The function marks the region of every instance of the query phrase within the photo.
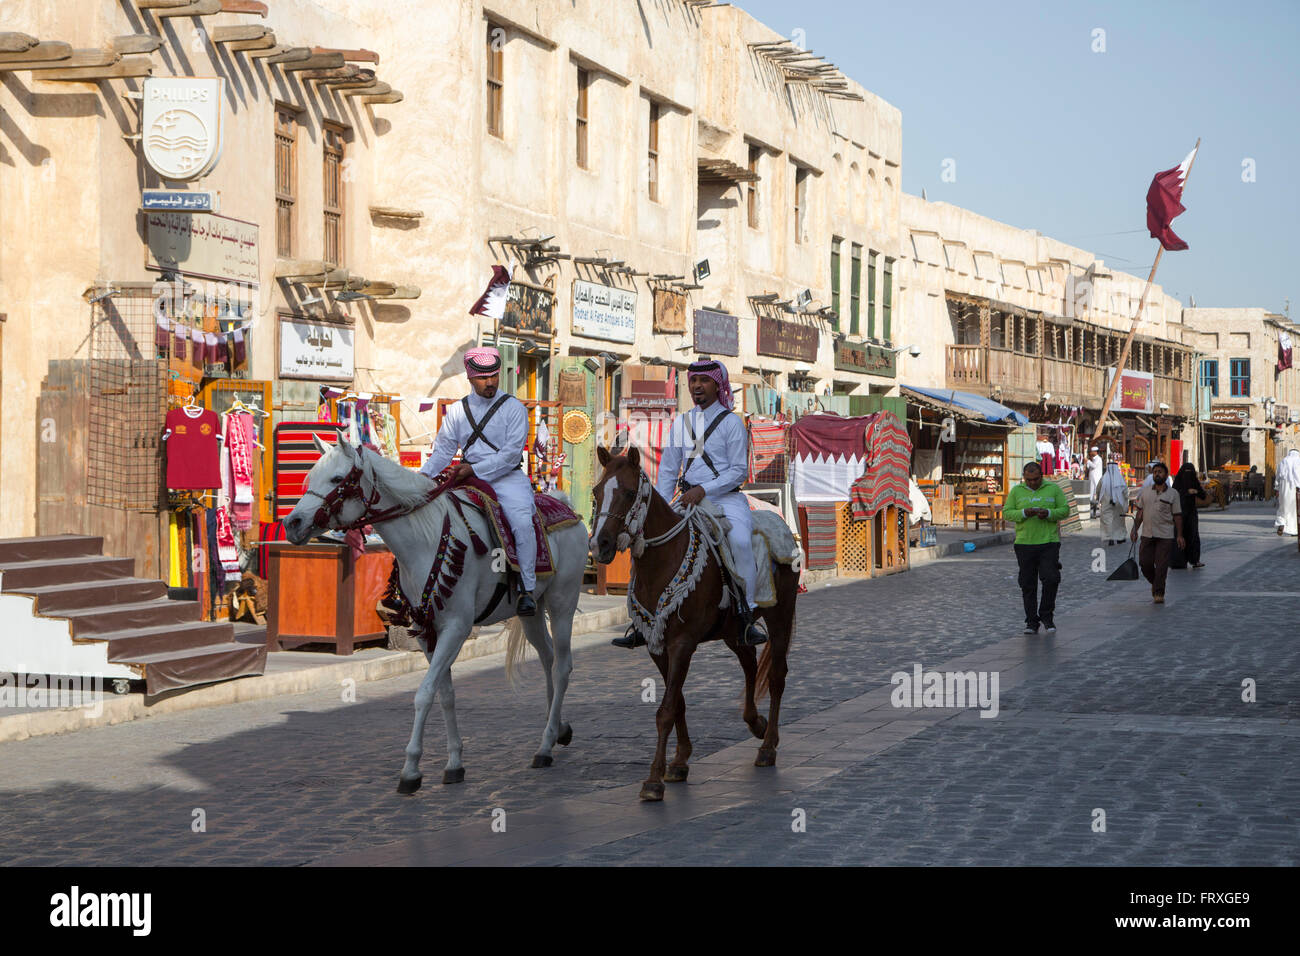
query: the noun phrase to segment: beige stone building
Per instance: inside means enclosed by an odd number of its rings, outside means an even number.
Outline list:
[[[1283,315],[1260,308],[1187,308],[1182,315],[1188,338],[1199,354],[1197,380],[1204,393],[1199,411],[1200,427],[1203,435],[1204,465],[1212,469],[1227,464],[1253,465],[1264,474],[1271,494],[1274,464],[1292,447],[1300,447],[1300,367],[1279,370],[1279,340],[1286,335],[1292,343],[1300,343],[1300,327]]]
[[[922,353],[903,382],[924,387],[957,389],[996,399],[1040,424],[1073,421],[1078,426],[1075,452],[1092,436],[1109,383],[1106,369],[1115,365],[1147,279],[1111,269],[1093,254],[1029,230],[1020,229],[948,204],[903,196],[904,253],[899,291],[909,339],[917,339]],[[1186,450],[1194,439],[1195,410],[1191,386],[1193,358],[1182,323],[1182,304],[1154,284],[1147,298],[1126,368],[1150,376],[1153,392],[1150,413],[1112,412],[1106,436],[1129,463],[1142,466],[1148,459],[1169,454],[1171,439],[1182,438]]]
[[[619,409],[630,378],[662,375],[704,353],[726,359],[740,382],[813,395],[883,393],[897,382],[893,346],[901,335],[893,273],[899,255],[901,116],[897,110],[734,7],[673,0],[637,5],[565,0],[372,4],[361,0],[192,0],[80,0],[62,4],[10,0],[0,50],[0,377],[0,449],[12,464],[0,479],[0,534],[19,535],[76,525],[105,531],[111,548],[146,537],[149,468],[158,469],[159,410],[193,377],[205,403],[245,382],[279,422],[314,417],[325,388],[399,397],[401,449],[425,450],[437,420],[418,400],[464,394],[457,356],[471,342],[496,338],[508,356],[510,386],[527,399],[553,399],[560,370],[584,372],[588,417]],[[222,77],[222,153],[212,170],[187,184],[163,179],[143,160],[140,94],[146,77]],[[148,342],[160,299],[163,312],[220,337],[247,322],[247,362],[190,374]],[[151,214],[141,210],[141,190],[159,187],[218,193],[219,214],[189,216],[184,249],[175,262],[150,258]],[[514,263],[517,297],[500,328],[466,314],[497,264]],[[98,388],[92,378],[99,367],[130,378],[133,360],[149,366],[148,388]],[[589,436],[569,450],[566,478],[580,487],[595,445]],[[99,396],[65,423],[50,411],[70,390]],[[222,260],[223,240],[242,248],[242,261]],[[159,290],[154,284],[166,274],[184,277]]]

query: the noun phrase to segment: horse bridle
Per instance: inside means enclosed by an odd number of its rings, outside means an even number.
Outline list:
[[[684,517],[667,532],[650,538],[644,536],[644,527],[647,519],[652,490],[650,482],[644,470],[638,469],[638,484],[632,504],[622,512],[600,511],[593,518],[593,523],[599,526],[597,519],[617,517],[623,520],[623,527],[616,540],[616,548],[620,551],[630,548],[634,558],[640,558],[646,547],[658,546],[675,537],[688,523],[695,506],[688,506]]]
[[[339,530],[349,531],[404,515],[430,502],[444,491],[450,482],[440,484],[426,493],[423,500],[410,508],[399,505],[387,509],[375,510],[382,494],[374,484],[368,496],[360,484],[364,473],[364,461],[365,445],[360,445],[357,450],[357,462],[337,485],[325,495],[309,489],[304,491],[302,497],[310,495],[320,498],[322,503],[313,516],[313,526],[320,528],[329,528],[329,521],[337,515],[348,501],[354,499],[362,501],[364,508],[362,514],[355,520],[345,525],[340,525]]]

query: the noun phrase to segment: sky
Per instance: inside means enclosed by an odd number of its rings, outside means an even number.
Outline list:
[[[805,47],[822,55],[853,80],[902,111],[902,187],[905,192],[952,204],[1089,250],[1115,269],[1146,277],[1158,247],[1145,228],[1145,194],[1155,173],[1178,165],[1200,137],[1202,142],[1182,200],[1187,210],[1172,225],[1190,249],[1163,254],[1155,280],[1167,293],[1198,307],[1258,307],[1300,315],[1300,2],[1206,2],[1002,0],[981,4],[943,0],[883,3],[843,0],[739,0],[735,4],[786,37],[802,29]],[[955,182],[942,179],[945,160],[955,160]]]

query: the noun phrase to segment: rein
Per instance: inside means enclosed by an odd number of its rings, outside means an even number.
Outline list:
[[[623,526],[616,541],[617,550],[631,549],[633,558],[640,558],[648,547],[657,547],[676,537],[688,525],[695,510],[695,505],[688,506],[684,517],[665,533],[647,538],[644,533],[652,492],[651,484],[644,470],[640,470],[637,489],[632,505],[623,512],[600,511],[594,516],[593,523],[599,527],[599,518],[622,518]]]
[[[327,528],[331,519],[335,518],[347,502],[353,499],[362,501],[364,508],[363,513],[355,520],[345,525],[339,525],[339,530],[349,531],[409,514],[430,503],[445,491],[451,481],[440,484],[424,494],[420,500],[409,506],[398,505],[387,509],[375,509],[381,497],[378,486],[373,484],[369,496],[365,493],[360,482],[364,474],[364,462],[365,446],[358,446],[358,461],[337,485],[325,495],[310,489],[304,490],[302,498],[311,495],[321,499],[321,504],[313,518],[313,525],[322,528]]]

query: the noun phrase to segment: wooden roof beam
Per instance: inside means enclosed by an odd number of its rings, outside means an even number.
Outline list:
[[[152,73],[153,61],[147,56],[126,57],[109,66],[65,69],[44,71],[36,75],[38,79],[54,81],[95,81],[104,79],[149,77]]]
[[[342,53],[347,62],[367,62],[379,65],[379,56],[376,52],[363,49],[329,48],[317,46],[312,48],[313,54]]]
[[[369,209],[372,217],[414,220],[422,219],[425,215],[419,210],[396,207],[371,205]]]
[[[211,31],[210,36],[214,43],[230,43],[256,41],[262,40],[269,34],[274,43],[274,34],[269,28],[255,24],[251,25],[222,26],[216,27]]]
[[[374,298],[387,300],[396,299],[412,300],[421,297],[421,290],[419,286],[405,285],[397,285],[390,293],[367,293],[374,296]]]
[[[135,34],[116,37],[110,41],[110,49],[119,54],[151,54],[161,47],[161,38],[147,34]]]
[[[69,43],[58,41],[40,42],[20,53],[0,53],[0,68],[5,68],[6,63],[17,62],[56,60],[65,59],[73,55],[73,49]]]
[[[344,65],[344,60],[342,54],[310,54],[306,59],[286,62],[282,61],[274,61],[282,63],[282,69],[287,72],[318,69],[333,69]]]
[[[184,6],[170,6],[158,8],[154,14],[157,18],[205,16],[211,16],[222,12],[222,0],[195,0]]]
[[[121,60],[121,55],[115,52],[95,49],[81,49],[73,51],[71,56],[57,60],[38,60],[0,63],[0,70],[20,71],[25,70],[46,70],[72,68],[94,68],[111,66]]]
[[[321,83],[331,80],[347,80],[354,79],[362,72],[357,67],[345,65],[345,66],[333,69],[326,69],[304,70],[299,78],[303,80]]]
[[[39,41],[34,37],[19,32],[0,32],[0,53],[24,53],[37,45]]]
[[[265,18],[269,12],[267,5],[259,0],[222,0],[221,7],[222,12],[251,14]]]
[[[289,49],[286,45],[277,47],[277,40],[274,32],[268,30],[265,35],[258,39],[246,41],[229,43],[226,49],[230,52],[259,51],[268,51],[260,54],[249,53],[250,56],[259,55],[269,55]]]
[[[274,276],[278,279],[320,279],[329,269],[322,260],[287,259],[278,258],[275,265]]]
[[[291,47],[283,52],[268,57],[267,62],[271,64],[281,64],[303,62],[309,60],[312,56],[310,48],[306,47]],[[252,55],[267,55],[261,53],[251,54]]]
[[[341,90],[362,88],[374,92],[379,92],[373,88],[379,84],[373,71],[367,70],[358,70],[356,74],[351,77],[325,80],[321,85],[327,85],[335,89]]]
[[[392,90],[386,93],[378,95],[369,95],[362,97],[363,102],[372,104],[395,103],[401,102],[404,98],[403,94],[400,91]]]
[[[377,96],[390,93],[392,89],[389,84],[376,80],[363,86],[349,87],[346,85],[339,85],[335,88],[341,89],[344,96],[350,96],[373,95]]]
[[[306,48],[299,48],[281,44],[276,45],[269,48],[255,48],[237,44],[231,46],[230,50],[247,49],[247,55],[250,59],[255,58],[268,57],[267,63],[280,62],[274,58],[290,55],[294,55],[301,59],[310,56],[310,50]],[[300,55],[295,52],[301,50]]]

